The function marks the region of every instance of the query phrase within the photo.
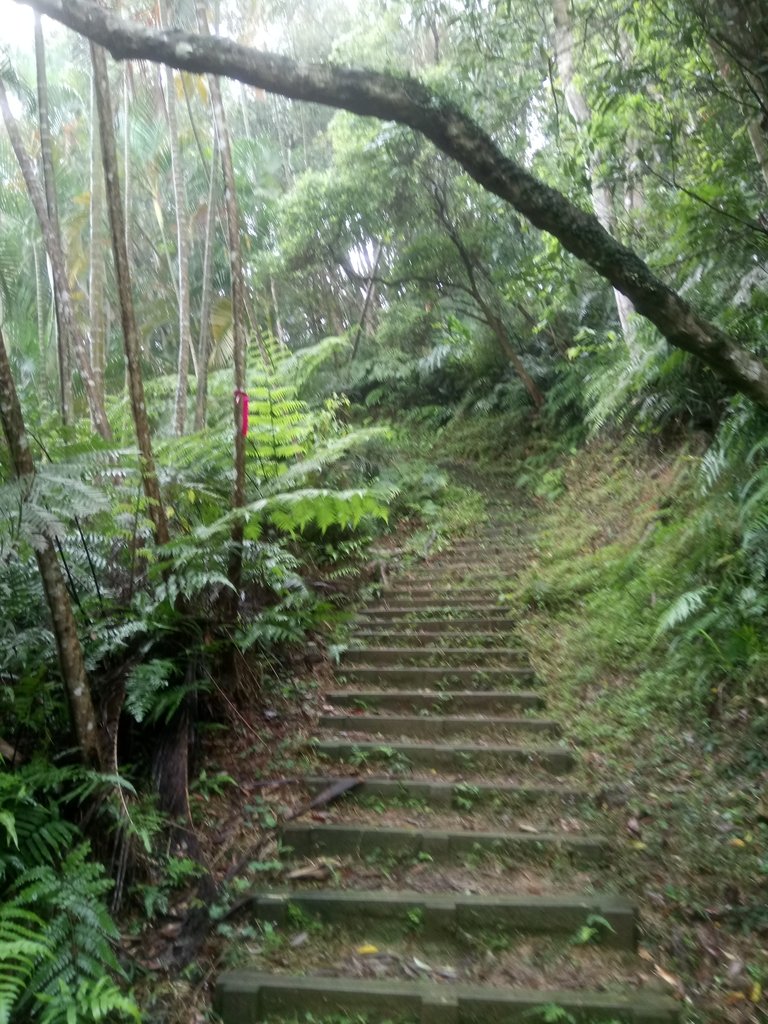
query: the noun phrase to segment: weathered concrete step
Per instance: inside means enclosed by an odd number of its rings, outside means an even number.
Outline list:
[[[519,666],[527,661],[527,652],[521,648],[500,647],[490,648],[464,647],[444,647],[440,648],[418,647],[383,647],[361,646],[348,648],[341,656],[342,663],[366,666],[406,664],[434,664],[452,666],[464,666],[485,664],[489,662]]]
[[[214,1005],[224,1024],[253,1024],[257,1021],[310,1013],[313,1019],[320,1019],[325,1015],[363,1015],[373,1024],[408,1022],[426,1024],[528,1024],[543,1007],[554,1006],[577,1024],[590,1024],[607,1021],[617,1024],[680,1024],[681,1015],[678,1003],[666,996],[630,991],[625,994],[568,991],[507,989],[465,985],[447,985],[430,982],[385,981],[305,975],[277,975],[242,969],[222,974],[217,983]]]
[[[593,798],[586,790],[562,784],[512,783],[475,782],[471,783],[409,777],[397,778],[381,776],[368,776],[363,779],[346,799],[354,801],[357,796],[382,798],[397,801],[417,800],[426,802],[435,810],[457,809],[464,811],[469,803],[480,808],[489,804],[500,804],[506,806],[521,806],[551,801],[569,805],[591,802]],[[304,780],[311,792],[319,792],[332,784],[337,779],[326,777],[311,777]]]
[[[443,713],[477,712],[487,714],[502,714],[518,710],[537,710],[545,707],[545,700],[541,695],[530,691],[495,691],[443,690],[439,692],[415,690],[398,690],[387,692],[362,690],[364,691],[333,691],[326,695],[327,703],[340,707],[354,707],[362,710],[377,709],[384,711],[403,711]]]
[[[457,619],[468,618],[491,620],[495,623],[511,622],[511,610],[497,604],[483,604],[474,602],[460,605],[444,604],[428,604],[368,605],[358,610],[360,621],[367,622],[373,619],[408,619],[415,621],[434,619],[444,619],[449,621]]]
[[[387,586],[394,587],[424,580],[432,577],[438,580],[450,580],[455,584],[477,579],[481,582],[487,577],[494,579],[509,573],[515,574],[521,569],[518,562],[503,562],[497,561],[489,562],[459,561],[454,557],[446,564],[434,560],[414,565],[392,577]]]
[[[621,896],[570,894],[547,897],[521,896],[427,895],[415,892],[382,890],[364,891],[316,890],[265,894],[255,902],[254,909],[257,919],[285,927],[291,922],[291,908],[296,908],[325,923],[348,925],[349,921],[364,918],[366,922],[366,938],[375,938],[375,923],[406,925],[410,915],[418,915],[420,939],[439,940],[464,932],[522,933],[571,936],[583,926],[590,916],[600,916],[611,928],[603,927],[600,945],[608,948],[632,951],[636,948],[636,909]]]
[[[474,629],[499,634],[508,634],[514,630],[515,622],[511,617],[493,612],[479,616],[471,615],[452,617],[446,609],[440,609],[439,613],[429,617],[414,614],[412,609],[401,610],[395,613],[367,614],[358,619],[359,629],[370,629],[374,626],[378,629],[391,630],[396,629],[401,631],[407,629],[419,634],[428,633],[449,635],[459,633],[466,633]]]
[[[472,561],[452,559],[434,559],[411,567],[391,579],[391,586],[397,586],[400,582],[407,583],[423,579],[431,576],[441,580],[446,579],[451,580],[458,576],[462,579],[471,579],[476,576],[483,577],[488,576],[494,578],[500,574],[507,572],[513,573],[519,571],[519,563],[501,563],[496,561],[478,564]]]
[[[414,597],[402,595],[397,595],[392,601],[380,600],[365,606],[364,610],[376,612],[394,609],[416,610],[438,608],[448,609],[455,614],[464,610],[478,611],[480,609],[488,609],[505,612],[509,607],[499,603],[496,599],[496,592],[464,597],[436,592],[423,597]]]
[[[572,771],[575,763],[573,752],[567,748],[556,746],[539,746],[533,747],[504,744],[447,743],[395,741],[385,743],[362,740],[322,739],[314,742],[313,747],[317,754],[333,761],[390,764],[404,763],[410,766],[422,766],[430,769],[459,772],[512,771],[524,764],[559,775]]]
[[[475,630],[468,627],[464,629],[446,633],[442,631],[422,629],[422,624],[418,623],[408,629],[380,627],[376,629],[355,629],[351,640],[370,642],[377,640],[382,640],[407,647],[419,642],[421,648],[438,652],[446,647],[467,644],[473,644],[472,650],[493,650],[508,643],[508,631]]]
[[[528,667],[487,668],[483,667],[379,666],[381,667],[353,667],[340,669],[339,680],[357,684],[372,684],[383,687],[414,686],[434,686],[446,683],[471,683],[475,685],[486,683],[495,685],[518,684],[522,681],[530,682],[535,678],[533,670]]]
[[[284,842],[298,859],[323,855],[362,857],[381,855],[404,860],[429,857],[436,862],[454,862],[468,857],[475,859],[484,856],[515,859],[523,857],[543,862],[562,857],[568,857],[578,864],[603,864],[610,846],[603,836],[579,834],[541,832],[534,834],[503,831],[459,831],[328,824],[297,824],[285,826],[282,833]]]
[[[562,735],[560,724],[555,720],[505,716],[483,717],[463,715],[445,715],[434,713],[430,715],[370,715],[366,714],[340,715],[328,714],[320,716],[319,723],[320,728],[342,732],[371,733],[382,736],[411,736],[428,740],[461,736],[472,737],[509,732],[558,737]]]
[[[479,601],[494,603],[499,592],[498,587],[492,585],[480,586],[472,585],[453,587],[441,583],[438,588],[430,586],[409,586],[385,587],[379,596],[380,603],[396,603],[391,599],[396,598],[400,601],[427,600],[433,601],[437,598],[448,603],[480,600]]]
[[[400,577],[397,582],[387,583],[384,592],[388,595],[409,592],[416,588],[429,587],[434,591],[439,589],[443,593],[449,594],[462,593],[468,588],[493,588],[496,592],[509,588],[513,577],[505,572],[484,568],[480,570],[468,567],[454,573],[448,570],[441,572],[434,570],[422,575],[411,575],[407,577]]]

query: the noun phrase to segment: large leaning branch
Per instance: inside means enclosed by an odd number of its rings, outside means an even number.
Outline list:
[[[671,344],[694,355],[719,373],[732,387],[768,407],[768,367],[713,324],[697,314],[686,301],[662,282],[639,256],[612,238],[594,218],[503,154],[492,138],[461,110],[413,78],[323,64],[306,63],[244,46],[224,38],[199,36],[185,32],[152,30],[99,8],[92,0],[30,0],[32,6],[106,48],[116,60],[139,59],[162,63],[194,73],[220,75],[293,99],[313,102],[409,126],[431,140],[440,150],[457,161],[482,187],[504,199],[535,226],[555,236],[566,249],[585,262],[633,302],[636,311],[652,322]]]

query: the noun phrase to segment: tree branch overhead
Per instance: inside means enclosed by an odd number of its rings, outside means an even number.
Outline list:
[[[206,37],[179,31],[153,30],[123,19],[87,0],[33,0],[32,7],[105,47],[116,60],[139,59],[165,64],[194,73],[219,75],[297,100],[319,103],[360,115],[398,122],[420,132],[455,161],[484,188],[502,198],[538,228],[554,235],[567,250],[590,266],[632,302],[638,312],[656,326],[669,343],[697,357],[722,376],[730,385],[763,406],[768,406],[768,367],[714,324],[703,318],[680,296],[659,279],[638,255],[603,230],[597,219],[539,180],[504,154],[489,136],[464,112],[415,79],[331,65],[302,63],[280,55],[259,51],[219,37]]]

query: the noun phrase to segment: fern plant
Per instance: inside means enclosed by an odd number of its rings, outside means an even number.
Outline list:
[[[81,797],[104,783],[100,778],[82,770],[50,769],[37,761],[27,768],[0,775],[0,1024],[94,1022],[108,1020],[140,1020],[137,1004],[121,990],[117,979],[125,981],[112,948],[119,935],[106,907],[105,897],[112,885],[102,866],[91,858],[89,844],[83,840],[75,826],[61,816],[61,804],[50,792],[53,782],[73,782],[73,791]],[[46,779],[47,794],[35,791],[40,778]]]

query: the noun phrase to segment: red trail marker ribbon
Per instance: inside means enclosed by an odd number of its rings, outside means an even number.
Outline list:
[[[248,433],[249,419],[249,397],[247,392],[241,389],[236,389],[234,392],[235,404],[241,408],[241,435],[245,437]]]

